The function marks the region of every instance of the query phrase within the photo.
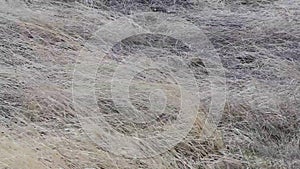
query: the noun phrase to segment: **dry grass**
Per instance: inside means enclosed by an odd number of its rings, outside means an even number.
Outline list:
[[[300,149],[299,144],[300,112],[300,60],[299,53],[300,33],[299,2],[295,0],[283,0],[273,1],[269,0],[203,1],[154,1],[127,0],[86,1],[41,0],[11,1],[0,0],[0,131],[0,168],[102,168],[285,168],[300,168]],[[95,31],[103,25],[124,15],[138,13],[142,11],[153,11],[154,9],[185,19],[203,30],[218,53],[226,72],[227,88],[227,98],[222,121],[216,126],[203,126],[203,119],[209,110],[209,97],[199,109],[199,115],[192,130],[183,141],[168,151],[156,157],[145,159],[131,159],[110,154],[90,141],[78,121],[72,100],[72,85],[73,71],[79,51],[86,50],[85,42],[90,39]],[[147,73],[137,76],[132,85],[132,100],[139,108],[147,110],[147,102],[142,93],[154,86],[162,86],[163,82],[161,75],[152,85],[144,84],[140,77],[152,75]],[[202,78],[207,76],[201,62],[189,61],[200,85],[207,84]],[[98,105],[104,112],[114,114],[115,109],[111,102],[98,97]],[[124,133],[140,129],[127,123],[109,120]],[[171,85],[165,87],[169,93],[171,105],[176,102],[176,88]],[[211,137],[204,139],[200,136],[204,130],[210,132],[217,129]],[[103,81],[97,87],[98,91],[104,91],[110,86]],[[117,60],[106,58],[110,62],[118,64]],[[135,52],[141,49],[128,45]],[[108,75],[113,67],[104,69]],[[167,110],[171,113],[177,108]],[[158,129],[152,126],[149,130]]]

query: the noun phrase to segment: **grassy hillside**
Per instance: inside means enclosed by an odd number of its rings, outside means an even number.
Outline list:
[[[181,0],[47,0],[0,0],[0,161],[0,168],[79,168],[196,168],[300,168],[300,149],[299,145],[300,133],[300,19],[300,2],[296,0]],[[150,132],[154,135],[172,127],[180,117],[182,105],[182,86],[173,76],[185,74],[176,70],[183,67],[189,68],[200,91],[186,90],[190,94],[201,93],[200,103],[196,109],[197,115],[190,131],[179,143],[156,156],[147,158],[131,158],[114,154],[108,151],[90,136],[79,117],[88,115],[94,111],[81,107],[83,103],[89,105],[92,98],[87,95],[85,100],[74,102],[74,93],[82,95],[93,92],[99,113],[118,132],[131,137],[146,137]],[[159,65],[160,70],[144,70],[133,76],[128,87],[128,99],[140,114],[135,114],[119,107],[114,102],[113,96],[126,90],[117,86],[113,92],[112,78],[120,65],[120,79],[125,78],[127,74],[122,74],[123,70],[131,72],[130,67],[122,67],[129,60],[134,64],[141,56],[162,64],[166,56],[179,56],[185,64],[170,59],[171,66]],[[178,22],[187,25],[192,24],[206,36],[198,41],[209,46],[207,52],[212,54],[199,59],[192,48],[175,37],[152,33],[157,29],[164,30]],[[212,82],[209,81],[213,74],[209,72],[209,65],[205,64],[205,59],[221,64],[220,70],[224,71],[227,89],[221,91],[226,97],[221,115],[221,119],[216,123],[205,122],[211,111],[212,95]],[[141,28],[147,27],[151,33],[127,37],[112,45],[104,57],[98,50],[105,44],[109,44],[109,38],[120,37],[128,31],[130,26]],[[160,27],[150,27],[158,22],[150,17],[132,18],[132,25],[117,19],[124,17],[129,18],[144,12],[151,12],[169,17],[172,22],[160,20],[158,24],[170,23]],[[92,79],[88,75],[95,75],[95,89],[91,90],[88,86],[79,91],[74,91],[74,80],[78,69],[86,72],[81,77],[87,82]],[[91,72],[94,64],[82,67],[80,63],[99,57],[96,72]],[[153,120],[146,123],[132,122],[143,117]],[[87,125],[97,134],[97,118],[94,124]],[[100,34],[103,28],[115,35]],[[119,141],[118,146],[127,143]],[[194,105],[187,99],[186,104]],[[150,61],[143,64],[152,65]],[[113,27],[106,26],[113,23]]]

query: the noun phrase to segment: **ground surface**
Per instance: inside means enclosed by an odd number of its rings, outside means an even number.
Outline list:
[[[219,0],[211,1],[165,0],[161,1],[151,0],[107,0],[103,1],[89,0],[85,1],[65,0],[26,0],[22,1],[0,0],[0,168],[79,168],[227,168],[300,168],[300,46],[300,3],[296,0]],[[173,147],[161,154],[150,158],[136,159],[115,155],[93,141],[80,122],[77,108],[73,101],[72,86],[77,63],[81,61],[82,53],[91,52],[90,44],[99,44],[103,37],[97,37],[96,31],[119,18],[132,16],[144,12],[151,12],[165,15],[194,25],[205,34],[222,64],[226,81],[226,98],[222,117],[216,125],[204,125],[203,120],[208,114],[211,100],[209,87],[207,67],[200,59],[190,55],[189,48],[168,36],[148,34],[140,36],[133,36],[115,44],[108,55],[103,58],[97,71],[96,86],[97,106],[108,122],[119,132],[129,136],[145,134],[163,130],[162,126],[167,127],[177,120],[180,109],[178,102],[180,98],[179,88],[169,75],[155,70],[140,73],[132,79],[130,89],[130,100],[135,107],[154,122],[145,125],[127,124],[126,117],[139,118],[130,114],[122,115],[125,111],[116,108],[111,99],[109,77],[113,76],[116,65],[123,65],[122,59],[138,57],[144,55],[155,60],[159,60],[167,55],[177,55],[182,56],[193,73],[201,92],[204,96],[195,123],[186,137]],[[161,91],[150,93],[158,86],[164,91],[168,104],[163,114],[156,110],[165,101],[158,98]],[[119,26],[110,29],[125,32],[127,27]],[[158,106],[149,108],[149,99]],[[158,113],[154,116],[147,114],[150,110]],[[122,93],[122,87],[114,89]]]

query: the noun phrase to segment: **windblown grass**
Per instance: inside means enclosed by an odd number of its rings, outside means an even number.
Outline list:
[[[6,157],[16,157],[8,159],[0,157],[0,165],[12,168],[48,168],[52,166],[67,168],[206,168],[300,168],[299,130],[300,108],[300,50],[300,20],[299,16],[300,2],[295,0],[244,0],[196,1],[114,0],[98,1],[30,0],[24,1],[0,0],[0,119],[1,139],[0,154]],[[187,137],[179,144],[164,154],[148,159],[130,159],[109,154],[89,140],[81,127],[72,104],[72,77],[74,67],[79,51],[86,50],[84,44],[100,26],[121,16],[164,8],[158,12],[165,12],[193,23],[203,30],[220,56],[226,72],[227,88],[227,99],[222,121],[218,124],[216,133],[210,138],[202,140],[199,135],[204,130],[201,120],[208,111],[207,104],[200,108],[199,116]],[[100,108],[109,113],[114,111],[113,104],[99,98],[98,103]],[[135,79],[132,93],[145,90],[150,87]],[[191,63],[193,69],[200,77],[205,76],[201,62]],[[148,104],[138,96],[132,95],[133,102],[142,107]],[[136,129],[120,122],[122,132]],[[99,89],[110,87],[100,84]],[[174,88],[166,86],[171,93]],[[22,153],[26,156],[17,156]]]

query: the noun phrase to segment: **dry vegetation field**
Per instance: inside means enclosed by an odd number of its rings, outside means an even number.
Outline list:
[[[102,169],[118,168],[122,169],[153,168],[207,169],[244,168],[296,169],[300,167],[300,0],[118,0],[0,0],[0,169],[29,169],[54,168],[73,169],[96,168]],[[170,74],[156,70],[142,71],[130,80],[129,98],[131,102],[141,114],[133,114],[117,107],[112,98],[110,80],[118,66],[124,64],[124,60],[129,58],[135,60],[142,55],[157,61],[169,55],[179,55],[191,71],[203,97],[197,109],[198,113],[190,131],[178,144],[155,156],[146,158],[132,158],[112,153],[93,141],[79,120],[81,107],[74,100],[74,77],[79,62],[84,62],[83,54],[98,55],[91,45],[106,43],[105,38],[96,35],[98,30],[104,28],[126,34],[127,28],[119,18],[128,18],[146,12],[166,16],[177,21],[193,25],[203,32],[214,53],[220,60],[226,81],[226,90],[222,91],[226,97],[220,118],[216,124],[205,123],[205,118],[209,116],[211,96],[208,68],[200,59],[191,54],[188,46],[169,36],[150,34],[131,36],[113,45],[109,53],[99,61],[96,73],[95,95],[99,112],[116,131],[125,135],[143,137],[147,134],[162,131],[166,128],[172,128],[172,123],[176,121],[180,112],[181,86],[176,85]],[[127,117],[137,121],[142,114],[154,121],[147,123],[129,123]],[[148,26],[151,31],[151,17],[147,22],[132,19],[132,25]],[[166,102],[167,106],[163,108],[166,113],[161,113],[156,109]],[[166,22],[166,26],[161,29],[172,27],[172,22]],[[122,92],[123,88],[114,87],[116,91]],[[152,108],[149,100],[158,106]],[[176,60],[171,67],[176,68]],[[106,26],[113,22],[115,26]],[[89,66],[82,69],[90,70]],[[88,92],[83,90],[82,95]],[[126,144],[120,141],[119,145]],[[164,95],[163,99],[157,97]]]

